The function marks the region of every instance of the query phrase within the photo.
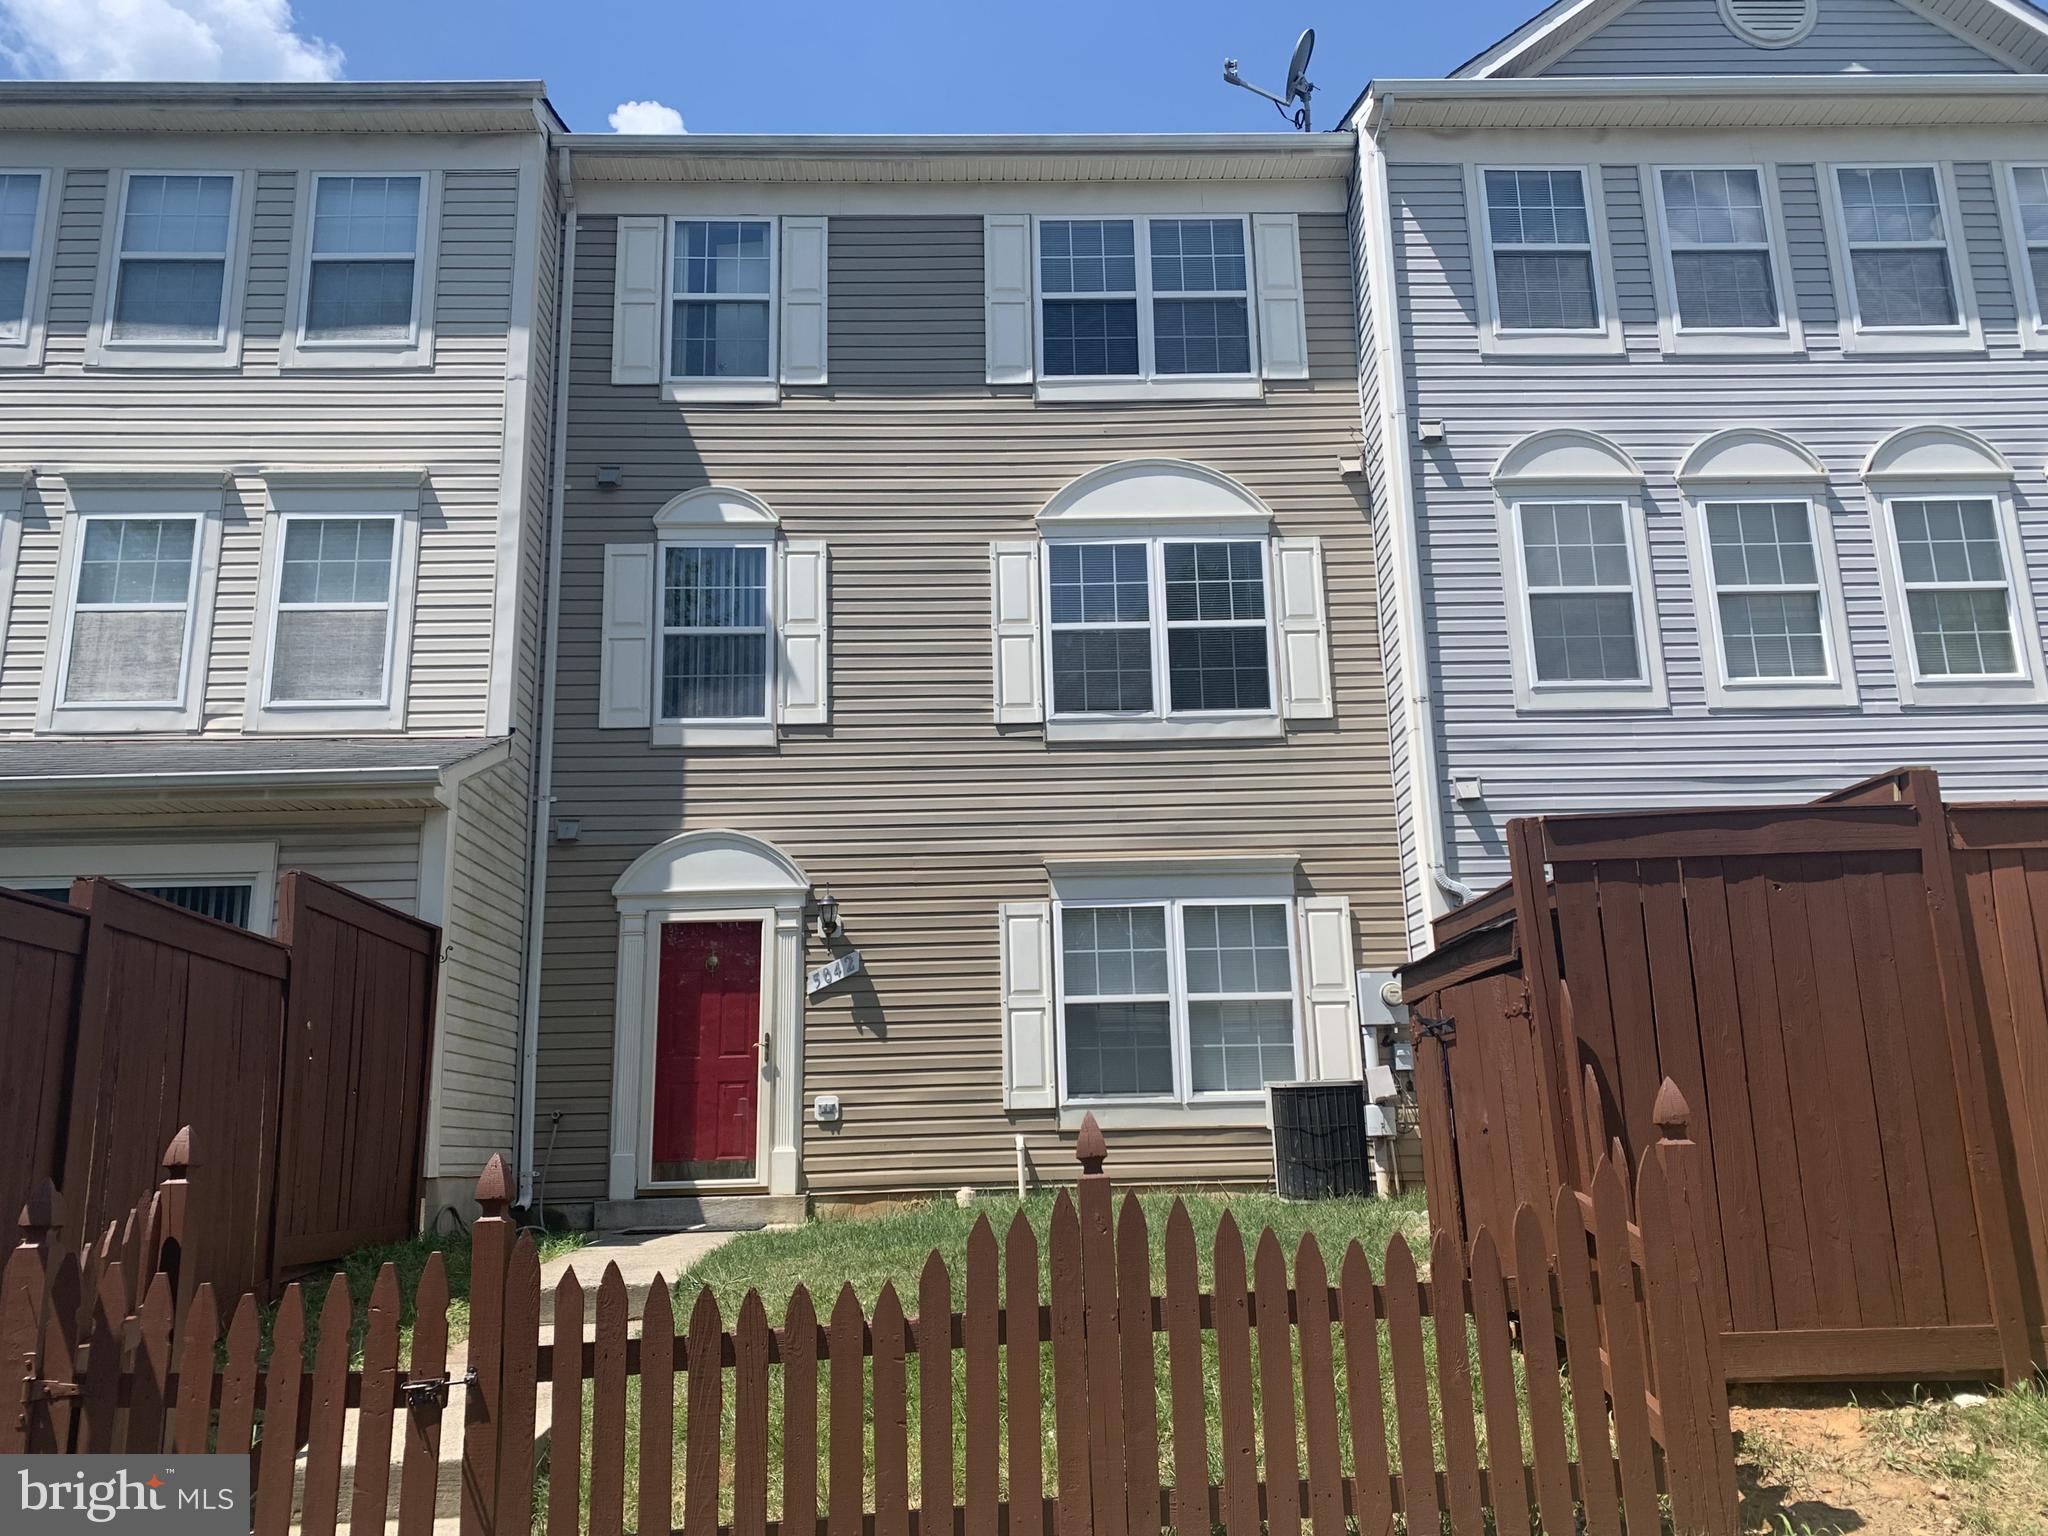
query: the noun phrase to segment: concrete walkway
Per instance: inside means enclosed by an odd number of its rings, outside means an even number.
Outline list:
[[[637,1320],[656,1274],[673,1284],[706,1256],[739,1234],[725,1229],[638,1234],[610,1233],[598,1236],[589,1245],[551,1259],[542,1266],[543,1322],[551,1321],[551,1299],[555,1287],[565,1274],[573,1271],[584,1290],[587,1316],[594,1319],[596,1294],[608,1266],[616,1263],[627,1288],[629,1315]]]

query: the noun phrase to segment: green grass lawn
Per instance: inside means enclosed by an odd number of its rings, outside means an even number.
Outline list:
[[[744,1234],[705,1258],[674,1287],[677,1327],[684,1327],[701,1288],[710,1287],[728,1330],[749,1290],[759,1291],[772,1322],[780,1323],[788,1298],[800,1282],[810,1291],[821,1322],[827,1318],[841,1285],[850,1282],[868,1313],[885,1283],[893,1283],[907,1313],[916,1313],[917,1284],[928,1252],[938,1250],[952,1274],[955,1308],[962,1306],[966,1243],[976,1220],[986,1214],[1000,1239],[1021,1202],[996,1196],[964,1209],[939,1200],[877,1218],[815,1221],[790,1232]],[[1390,1201],[1354,1200],[1297,1203],[1257,1194],[1183,1194],[1197,1239],[1201,1285],[1211,1285],[1215,1232],[1225,1211],[1232,1213],[1249,1250],[1269,1225],[1283,1244],[1291,1279],[1295,1246],[1304,1232],[1313,1232],[1333,1281],[1352,1240],[1362,1244],[1378,1277],[1388,1239],[1400,1232],[1421,1261],[1426,1249],[1426,1210],[1420,1195]],[[1209,1441],[1205,1483],[1221,1478],[1220,1387],[1214,1335],[1204,1334],[1205,1415]],[[951,1356],[955,1500],[964,1497],[965,1367],[958,1352]],[[917,1450],[920,1438],[919,1362],[913,1356],[905,1365],[911,1501],[921,1498]],[[1050,1347],[1042,1351],[1039,1388],[1046,1492],[1056,1484]],[[1162,1334],[1154,1341],[1164,1481],[1172,1482],[1167,1341]],[[1164,1289],[1163,1237],[1173,1195],[1142,1196],[1152,1247],[1155,1292]],[[636,1506],[641,1429],[637,1386],[629,1387],[626,1478],[628,1510]],[[721,1518],[730,1518],[733,1406],[728,1378],[722,1430]],[[1020,1205],[1040,1237],[1040,1301],[1046,1299],[1044,1270],[1052,1196],[1034,1196]],[[769,1466],[784,1464],[780,1370],[770,1375]],[[1345,1471],[1350,1471],[1350,1424],[1342,1386],[1345,1370],[1340,1328],[1335,1366]],[[682,1387],[679,1382],[674,1444],[675,1508],[680,1519],[683,1465]],[[1394,1421],[1387,1335],[1378,1340],[1390,1445]],[[829,1367],[820,1366],[818,1423],[829,1424]],[[872,1430],[864,1449],[864,1499],[872,1500]],[[771,1475],[769,1517],[780,1514],[780,1477]],[[829,1497],[829,1471],[821,1445],[819,1476],[821,1497]],[[1434,1388],[1434,1352],[1425,1320],[1425,1355]],[[588,1488],[590,1441],[586,1406],[583,1467]],[[1259,1394],[1256,1338],[1252,1347],[1253,1398]],[[864,1384],[873,1423],[872,1381]],[[1299,1378],[1293,1388],[1299,1425]],[[1000,1468],[1006,1498],[1008,1466]],[[1473,1355],[1474,1393],[1480,1393]]]

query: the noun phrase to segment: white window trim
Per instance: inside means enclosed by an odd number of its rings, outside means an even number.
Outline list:
[[[1702,648],[1710,654],[1703,671],[1710,710],[1744,711],[1853,708],[1859,701],[1830,506],[1824,490],[1809,483],[1761,482],[1700,484],[1682,488],[1692,586]],[[1827,651],[1828,673],[1824,678],[1770,679],[1735,679],[1729,675],[1707,524],[1708,505],[1740,502],[1796,503],[1805,507],[1815,554],[1823,636]]]
[[[1804,344],[1779,204],[1775,164],[1732,161],[1719,162],[1665,162],[1643,166],[1641,173],[1648,181],[1657,224],[1657,257],[1652,263],[1662,350],[1667,353],[1716,355],[1801,352]],[[1662,176],[1671,171],[1745,171],[1757,175],[1766,221],[1765,248],[1780,312],[1780,324],[1771,328],[1688,328],[1680,320],[1675,263],[1678,244],[1671,228],[1665,203]],[[1751,245],[1705,245],[1687,250],[1755,250]]]
[[[63,518],[58,567],[38,713],[39,729],[49,733],[195,732],[202,724],[220,558],[225,475],[220,471],[134,469],[112,471],[60,470],[71,502]],[[73,604],[86,520],[101,518],[191,518],[198,521],[178,697],[163,703],[67,704],[62,698],[73,628]]]
[[[1515,702],[1518,713],[1567,712],[1649,712],[1667,709],[1668,700],[1647,527],[1647,502],[1640,485],[1609,482],[1532,481],[1504,484],[1498,489],[1499,535],[1505,575],[1506,616]],[[1537,683],[1520,508],[1526,505],[1562,502],[1614,503],[1623,507],[1643,678],[1634,682]]]
[[[1624,346],[1615,295],[1616,290],[1598,165],[1561,163],[1539,164],[1488,161],[1471,164],[1466,181],[1467,215],[1477,256],[1474,290],[1479,304],[1478,341],[1483,354],[1558,356],[1620,354]],[[1590,329],[1508,329],[1501,326],[1494,277],[1494,247],[1486,202],[1485,178],[1488,171],[1540,171],[1577,173],[1586,194],[1595,302],[1600,314],[1601,325]]]
[[[1994,477],[1895,478],[1871,476],[1868,481],[1885,602],[1900,701],[1903,707],[2034,705],[2048,702],[2048,671],[2044,671],[2040,621],[2032,592],[2011,481]],[[1993,504],[2007,576],[2009,614],[2014,626],[2015,652],[2023,672],[2009,679],[1924,677],[1919,674],[1892,503],[1923,499],[1989,499]]]
[[[31,468],[19,465],[0,465],[0,651],[4,651],[12,610],[12,602],[19,573],[19,556],[25,500],[32,478]]]
[[[1039,562],[1040,604],[1043,615],[1043,679],[1046,741],[1098,741],[1280,739],[1286,731],[1280,708],[1281,683],[1275,611],[1276,585],[1273,557],[1273,531],[1267,523],[1247,522],[1108,524],[1044,534]],[[1232,542],[1256,543],[1260,547],[1270,704],[1266,710],[1176,711],[1171,706],[1167,651],[1169,626],[1165,611],[1164,544]],[[1140,713],[1067,713],[1055,709],[1053,637],[1060,630],[1104,625],[1052,623],[1050,550],[1057,545],[1143,543],[1146,550],[1154,709]]]
[[[1293,1081],[1306,1071],[1304,964],[1299,952],[1298,906],[1291,887],[1293,859],[1285,860],[1290,873],[1265,879],[1186,873],[1165,876],[1057,881],[1052,905],[1054,974],[1053,1007],[1059,1107],[1063,1123],[1090,1111],[1107,1128],[1265,1126],[1267,1091],[1197,1093],[1193,1090],[1183,916],[1185,906],[1270,906],[1282,908],[1286,923],[1294,1045]],[[1069,1095],[1063,932],[1067,907],[1150,906],[1165,907],[1169,950],[1169,1019],[1175,1086],[1171,1095],[1088,1097]]]
[[[46,279],[53,256],[57,219],[54,215],[53,187],[58,175],[51,167],[0,166],[0,175],[33,175],[39,179],[37,211],[29,249],[22,331],[15,337],[0,336],[0,369],[37,367],[42,363],[47,325]]]
[[[2029,352],[2048,351],[2048,295],[2034,281],[2028,243],[2021,219],[2016,177],[2020,169],[2048,168],[2048,160],[2037,159],[2000,162],[1994,169],[2001,221],[2005,232],[2008,258],[2012,271],[2021,345]]]
[[[295,201],[291,301],[280,346],[280,367],[301,369],[422,368],[432,365],[434,344],[433,303],[441,195],[440,174],[431,170],[395,167],[387,169],[321,169],[302,176]],[[421,185],[415,252],[411,334],[403,340],[323,339],[308,337],[305,332],[314,259],[312,221],[319,181],[350,178],[418,178]],[[357,259],[397,259],[397,253],[349,253]]]
[[[678,403],[775,403],[781,400],[780,364],[781,324],[781,217],[767,212],[696,211],[664,214],[662,265],[663,270],[660,369],[663,400]],[[768,225],[769,271],[767,292],[761,295],[731,295],[737,300],[767,302],[769,313],[767,344],[767,374],[757,378],[706,379],[674,375],[674,322],[679,295],[674,286],[678,223],[762,222]]]
[[[74,878],[98,876],[129,884],[248,884],[252,886],[249,931],[268,936],[274,928],[278,851],[276,842],[194,842],[152,841],[139,843],[21,845],[0,847],[0,888],[69,884]]]
[[[713,528],[664,528],[657,535],[653,589],[651,737],[653,745],[693,747],[774,746],[778,739],[781,601],[780,562],[782,542],[779,530],[734,532]],[[668,630],[663,614],[667,553],[674,548],[713,547],[757,547],[764,551],[766,669],[763,714],[757,717],[667,718],[661,712],[662,676]]]
[[[123,170],[108,206],[102,232],[102,249],[92,322],[87,336],[86,359],[87,366],[147,369],[237,368],[241,362],[244,290],[246,285],[252,199],[246,195],[251,173],[241,170],[192,166],[180,168],[137,167]],[[121,259],[121,232],[130,185],[137,176],[224,177],[232,182],[228,241],[225,253],[221,325],[213,341],[114,339],[111,334],[116,286]]]
[[[251,657],[244,720],[246,730],[265,733],[352,733],[404,729],[416,607],[421,495],[427,476],[424,468],[294,469],[271,467],[262,471],[269,493],[269,514],[264,521],[257,604],[258,626]],[[277,628],[280,572],[286,529],[293,519],[387,519],[395,522],[383,697],[357,703],[271,701],[269,681]]]
[[[1824,162],[1818,169],[1825,182],[1821,199],[1831,271],[1840,314],[1839,329],[1843,352],[1891,353],[1902,352],[1981,352],[1983,334],[1959,212],[1960,202],[1954,182],[1952,162],[1902,158],[1889,160]],[[1955,326],[1867,327],[1862,323],[1838,172],[1887,169],[1932,169],[1940,202],[1945,249],[1959,317]],[[1933,249],[1931,242],[1903,242],[1915,248]],[[1901,242],[1884,242],[1886,248],[1897,248]]]
[[[1254,234],[1251,215],[1216,211],[1088,211],[1039,213],[1031,218],[1031,275],[1035,394],[1045,400],[1096,401],[1258,399],[1264,395]],[[1150,225],[1153,220],[1196,219],[1213,221],[1235,217],[1245,231],[1246,299],[1250,367],[1244,374],[1157,374],[1150,261]],[[1138,320],[1139,374],[1132,376],[1046,376],[1044,306],[1048,300],[1104,298],[1094,294],[1047,294],[1042,285],[1041,240],[1043,223],[1076,221],[1133,221],[1137,286],[1134,297]],[[1234,297],[1218,292],[1201,296]]]

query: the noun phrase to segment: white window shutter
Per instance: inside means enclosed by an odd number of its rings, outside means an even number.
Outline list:
[[[1350,900],[1340,897],[1306,897],[1296,903],[1307,1017],[1306,1039],[1308,1076],[1314,1080],[1338,1081],[1364,1078],[1361,1030],[1356,1005]]]
[[[984,215],[984,236],[986,381],[990,383],[1027,383],[1033,381],[1035,353],[1033,336],[1031,235],[1029,217],[1021,215]]]
[[[995,717],[998,723],[1036,723],[1044,719],[1038,540],[1000,541],[991,545],[994,699]]]
[[[787,540],[781,551],[782,593],[779,622],[781,661],[780,720],[786,724],[823,724],[829,721],[829,556],[825,542],[812,540]]]
[[[827,382],[827,219],[823,216],[784,216],[781,220],[781,254],[780,379],[786,384],[821,384]]]
[[[1254,265],[1257,286],[1262,376],[1269,378],[1306,378],[1308,373],[1298,217],[1293,214],[1259,214],[1253,216]]]
[[[650,725],[653,687],[653,658],[654,572],[657,546],[643,543],[605,546],[598,727],[603,728],[644,728]]]
[[[1000,905],[1001,964],[1004,1058],[1004,1102],[1006,1109],[1052,1109],[1057,1103],[1056,1030],[1054,1016],[1051,907],[1049,902],[1021,902]]]
[[[1279,642],[1281,713],[1286,719],[1329,719],[1335,717],[1323,561],[1319,538],[1277,539],[1274,544]]]
[[[659,216],[621,216],[617,221],[613,325],[612,384],[650,384],[660,382],[663,372],[661,354],[665,218]]]

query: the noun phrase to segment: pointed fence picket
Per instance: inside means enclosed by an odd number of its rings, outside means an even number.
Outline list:
[[[254,1297],[241,1297],[224,1339],[213,1289],[178,1292],[177,1202],[157,1190],[80,1259],[61,1248],[55,1192],[38,1192],[0,1277],[0,1350],[25,1363],[17,1415],[0,1415],[0,1454],[30,1448],[247,1452],[253,1458],[255,1535],[425,1536],[434,1526],[443,1414],[462,1415],[462,1536],[668,1533],[672,1536],[1144,1536],[1167,1527],[1260,1536],[1390,1536],[1398,1513],[1410,1532],[1647,1534],[1669,1526],[1690,1536],[1733,1536],[1734,1466],[1701,1207],[1699,1156],[1675,1093],[1659,1107],[1663,1136],[1634,1174],[1603,1159],[1584,1201],[1568,1190],[1549,1214],[1523,1207],[1511,1232],[1435,1239],[1426,1280],[1399,1235],[1375,1264],[1354,1242],[1332,1265],[1311,1234],[1289,1256],[1269,1229],[1248,1244],[1227,1212],[1217,1227],[1205,1293],[1191,1221],[1177,1202],[1165,1219],[1163,1285],[1154,1286],[1148,1218],[1133,1196],[1113,1197],[1099,1130],[1083,1131],[1079,1190],[1057,1197],[1046,1232],[1047,1285],[1041,1295],[1038,1236],[1020,1212],[1001,1243],[985,1217],[968,1240],[961,1308],[945,1258],[933,1252],[916,1280],[914,1316],[886,1284],[869,1311],[843,1286],[822,1325],[808,1292],[794,1291],[778,1328],[751,1291],[729,1318],[706,1288],[683,1314],[657,1282],[634,1326],[616,1267],[597,1286],[593,1324],[574,1274],[543,1295],[533,1238],[514,1231],[501,1161],[480,1179],[472,1249],[467,1377],[448,1375],[447,1271],[437,1254],[421,1273],[410,1360],[399,1364],[399,1284],[389,1265],[377,1276],[359,1335],[347,1286],[336,1277],[316,1299],[286,1288],[261,1371]],[[535,1475],[541,1385],[546,1385],[547,1464]],[[308,1305],[318,1309],[318,1343],[307,1363]]]

